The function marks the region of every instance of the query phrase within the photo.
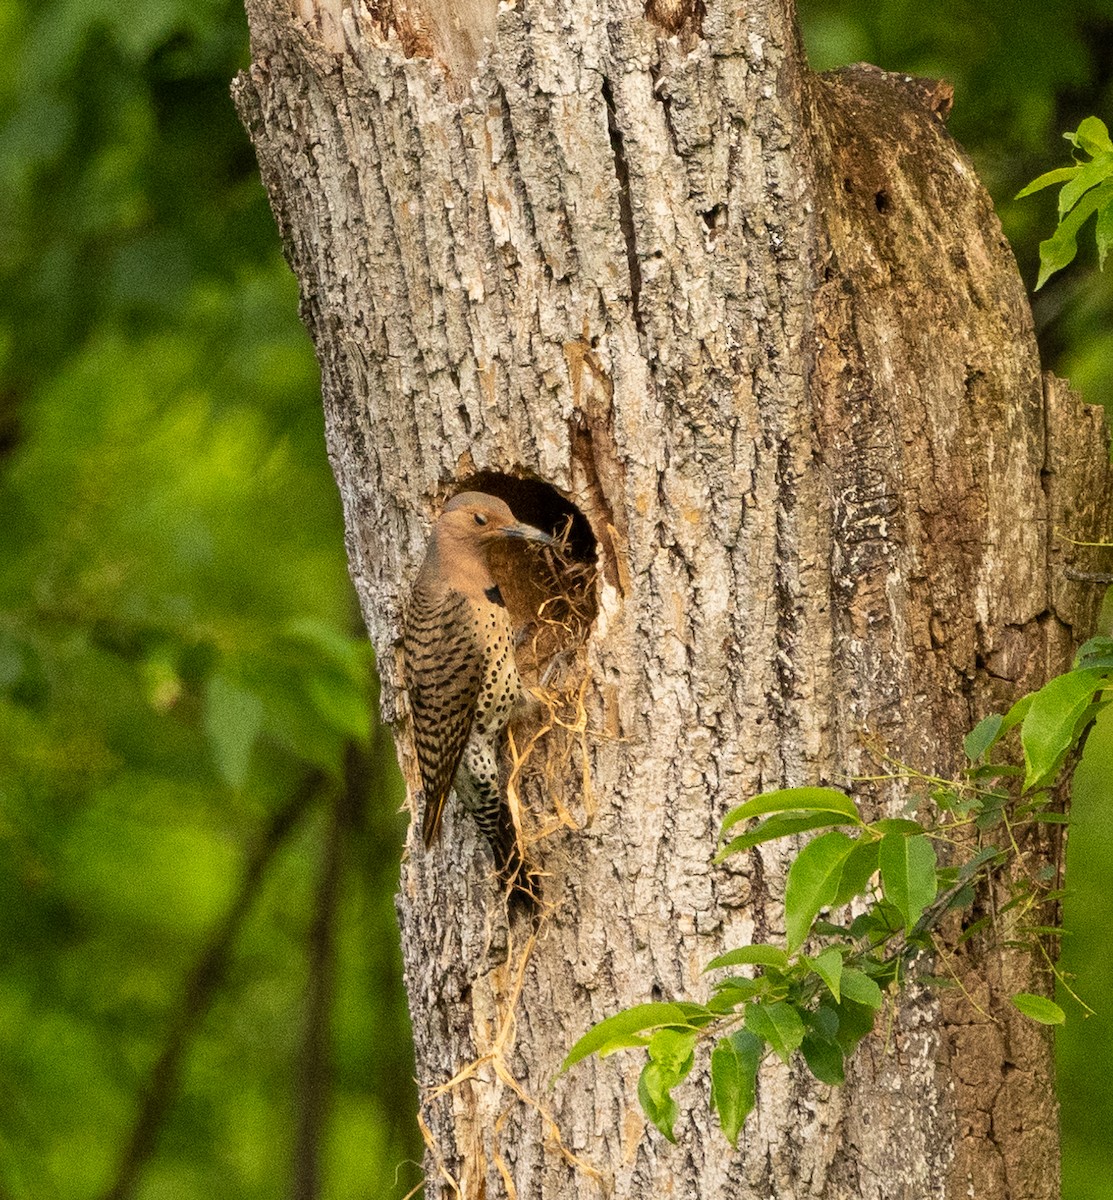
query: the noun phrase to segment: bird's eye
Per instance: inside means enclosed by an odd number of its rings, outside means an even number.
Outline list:
[[[487,517],[481,513],[477,512],[474,515],[474,519],[477,525],[484,526],[488,523]]]

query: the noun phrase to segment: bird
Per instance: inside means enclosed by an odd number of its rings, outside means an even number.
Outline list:
[[[405,679],[412,720],[415,747],[424,794],[423,842],[428,850],[438,838],[446,801],[453,788],[490,845],[499,876],[514,899],[537,899],[499,783],[499,756],[503,732],[524,694],[515,659],[513,632],[507,607],[487,561],[487,548],[500,540],[519,539],[546,545],[554,540],[547,532],[518,521],[504,500],[481,492],[463,492],[449,499],[436,522],[408,604],[403,642]]]

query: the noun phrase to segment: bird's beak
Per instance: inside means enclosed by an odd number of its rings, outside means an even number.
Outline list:
[[[501,532],[505,537],[533,541],[545,545],[551,544],[554,540],[551,535],[537,528],[527,524],[519,523],[512,525],[504,526]]]

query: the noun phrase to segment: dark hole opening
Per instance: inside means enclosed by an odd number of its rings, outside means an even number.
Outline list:
[[[875,205],[879,213],[884,213],[890,208],[890,201],[887,192],[880,190],[875,195]]]
[[[465,491],[478,491],[499,497],[506,502],[518,519],[558,537],[568,527],[567,543],[570,556],[578,561],[594,563],[597,549],[595,536],[587,519],[577,506],[563,496],[549,484],[533,478],[520,478],[497,472],[479,472],[464,480],[454,490],[454,494]]]

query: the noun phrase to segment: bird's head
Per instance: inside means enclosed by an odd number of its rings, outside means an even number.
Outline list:
[[[553,541],[551,536],[538,528],[518,521],[506,503],[498,498],[481,492],[465,492],[452,497],[445,506],[437,522],[436,533],[438,541],[480,547],[501,539],[521,539],[547,544]]]

